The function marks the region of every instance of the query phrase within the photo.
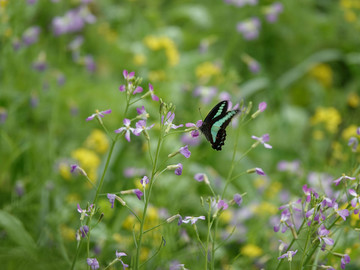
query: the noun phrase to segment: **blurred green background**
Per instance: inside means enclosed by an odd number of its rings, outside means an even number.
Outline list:
[[[251,269],[274,269],[277,263],[279,238],[286,241],[286,235],[274,234],[271,219],[279,214],[278,207],[289,200],[302,195],[301,186],[307,183],[322,190],[329,196],[335,192],[326,186],[329,181],[351,171],[359,161],[358,148],[353,153],[347,144],[350,137],[355,136],[360,117],[360,38],[360,0],[281,1],[221,0],[178,1],[152,0],[98,1],[62,0],[14,1],[0,0],[0,219],[0,256],[3,269],[67,269],[76,249],[75,233],[80,224],[76,206],[79,202],[83,207],[94,197],[94,192],[81,176],[70,175],[70,164],[77,162],[86,170],[90,178],[97,182],[102,173],[110,142],[96,121],[84,121],[97,110],[113,109],[103,120],[110,132],[123,126],[125,95],[117,90],[124,82],[122,70],[136,71],[136,75],[143,78],[142,85],[146,93],[150,82],[160,98],[177,106],[174,124],[194,123],[207,113],[223,96],[230,96],[233,103],[252,101],[255,111],[260,102],[265,101],[269,107],[241,131],[238,154],[245,152],[252,144],[251,135],[260,136],[269,132],[272,150],[257,147],[236,168],[237,173],[258,166],[266,172],[266,176],[245,175],[233,185],[234,192],[246,194],[242,208],[230,210],[222,216],[221,232],[223,239],[235,223],[237,229],[232,238],[217,253],[217,269]],[[192,154],[189,160],[177,155],[170,163],[183,162],[184,170],[181,178],[169,172],[157,180],[149,214],[149,228],[172,215],[205,215],[198,198],[210,196],[209,189],[192,179],[195,173],[205,172],[219,194],[229,168],[234,142],[234,131],[229,125],[226,143],[221,152],[214,151],[203,137],[197,142],[182,134],[169,136],[162,149],[163,158],[189,141]],[[143,175],[150,173],[146,140],[132,136],[131,144],[121,138],[115,148],[99,203],[105,219],[93,230],[91,250],[102,266],[112,261],[116,249],[129,253],[126,262],[130,262],[134,249],[132,231],[134,220],[127,210],[118,205],[112,210],[105,194],[135,188]],[[146,269],[167,269],[178,260],[190,269],[202,269],[203,258],[191,228],[170,223],[146,238],[142,255],[144,260],[154,254],[163,234],[167,243],[160,253],[148,263]],[[335,248],[351,255],[353,269],[360,267],[358,244],[358,234],[352,234]],[[129,109],[130,119],[136,116],[135,108],[144,105],[150,115],[149,124],[158,122],[159,103],[147,98]],[[292,170],[291,163],[285,172],[276,168],[280,161],[299,161],[299,169]],[[86,269],[84,250],[79,257],[77,269]],[[142,203],[129,195],[126,200],[138,210]],[[354,215],[347,222],[348,227],[359,227],[358,217]],[[339,268],[339,259],[326,258],[328,264]],[[198,224],[201,235],[206,232],[206,224]],[[148,133],[156,139],[157,126]]]

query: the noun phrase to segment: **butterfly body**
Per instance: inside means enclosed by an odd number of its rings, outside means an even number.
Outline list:
[[[226,128],[232,119],[240,110],[235,110],[227,111],[228,107],[228,101],[225,100],[218,103],[209,113],[204,120],[202,124],[199,128],[206,138],[211,144],[213,149],[220,151],[223,145],[226,138]]]

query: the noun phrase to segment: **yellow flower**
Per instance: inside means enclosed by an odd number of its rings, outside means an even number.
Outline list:
[[[64,224],[61,224],[60,227],[60,232],[64,240],[65,239],[67,241],[75,241],[76,231],[72,228],[69,227]]]
[[[150,49],[154,51],[161,50],[165,50],[165,54],[167,58],[168,63],[170,66],[174,66],[178,64],[179,62],[179,58],[180,58],[178,50],[174,41],[167,37],[160,37],[148,36],[144,38],[144,42],[146,46]]]
[[[241,254],[247,257],[253,258],[258,257],[261,255],[262,255],[263,251],[261,248],[253,244],[248,244],[241,248]]]
[[[315,140],[322,140],[324,137],[324,132],[320,130],[314,130],[312,135]]]
[[[260,188],[264,188],[266,185],[266,179],[262,177],[258,177],[254,180],[254,184],[255,188],[260,189]]]
[[[161,70],[156,70],[152,71],[149,71],[149,75],[148,76],[150,81],[155,82],[159,81],[163,81],[167,78],[166,77],[165,71]]]
[[[268,202],[262,202],[262,203],[254,207],[253,206],[253,211],[258,214],[261,215],[263,215],[265,213],[269,215],[273,215],[277,213],[278,211],[278,207]]]
[[[146,59],[147,60],[145,55],[143,54],[135,54],[134,58],[133,59],[133,60],[135,64],[135,65],[140,66],[144,65],[146,63]]]
[[[69,164],[65,163],[66,162],[61,162],[59,165],[58,170],[59,168],[59,173],[65,180],[69,180],[71,179],[71,175],[70,168]]]
[[[226,211],[222,212],[220,216],[220,220],[226,224],[227,224],[232,220],[233,216],[233,212],[231,211]]]
[[[346,10],[345,13],[345,20],[350,23],[356,22],[357,21],[357,17],[355,12],[351,10]]]
[[[7,4],[8,0],[0,0],[0,8],[5,8]]]
[[[80,148],[75,150],[71,153],[72,158],[76,159],[79,163],[79,166],[84,169],[88,176],[92,181],[94,184],[97,180],[97,170],[100,164],[100,159],[94,151],[84,148]],[[88,182],[88,187],[92,187],[91,186]]]
[[[327,88],[331,86],[333,78],[333,74],[332,70],[330,66],[326,64],[318,64],[310,70],[310,74],[316,79],[325,87],[327,87]]]
[[[138,224],[137,220],[136,219],[133,215],[130,215],[126,217],[123,223],[123,227],[128,230],[131,231],[133,230],[133,226],[135,225],[134,230],[137,231],[139,227]]]
[[[282,186],[280,182],[274,182],[266,189],[265,193],[265,197],[270,198],[274,198],[282,188]]]
[[[341,143],[337,142],[333,142],[332,145],[332,150],[333,148],[332,154],[333,158],[335,158],[337,160],[345,161],[349,158],[348,157],[347,155],[343,153],[343,147]]]
[[[355,108],[359,107],[360,103],[360,97],[357,93],[353,92],[351,92],[348,96],[347,101],[348,105],[353,108]]]
[[[150,251],[148,248],[144,247],[143,247],[140,252],[140,260],[143,261],[144,261],[149,257]]]
[[[103,154],[107,151],[109,147],[109,143],[108,139],[106,135],[103,131],[96,129],[91,132],[91,133],[88,137],[85,142],[85,146],[88,148],[93,150],[101,154]]]
[[[196,71],[195,72],[198,79],[203,80],[208,80],[212,77],[220,74],[220,68],[216,65],[210,62],[205,62],[196,67]]]
[[[347,141],[351,138],[349,137],[354,137],[358,136],[356,132],[357,130],[357,126],[355,125],[350,125],[350,126],[343,130],[342,134],[342,138]]]
[[[97,31],[98,29],[98,34],[104,36],[106,40],[110,43],[111,43],[115,42],[118,36],[116,31],[115,31],[111,29],[109,24],[105,22],[99,25]]]
[[[323,108],[325,107],[320,107],[318,108],[317,108],[314,116],[310,119],[310,123],[313,125],[322,124],[324,124],[327,131],[331,133],[335,133],[337,131],[338,127],[341,122],[341,117],[338,111],[333,107]]]
[[[80,201],[80,199],[81,199],[79,194],[75,193],[69,193],[66,197],[65,201],[68,203],[75,203]]]

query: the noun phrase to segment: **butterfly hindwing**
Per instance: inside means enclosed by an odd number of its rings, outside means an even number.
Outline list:
[[[210,112],[206,117],[200,129],[205,136],[207,140],[211,143],[213,149],[220,151],[222,147],[226,138],[226,130],[225,130],[227,126],[230,122],[233,117],[240,111],[238,110],[227,111],[228,105],[228,101],[222,101],[216,105]]]

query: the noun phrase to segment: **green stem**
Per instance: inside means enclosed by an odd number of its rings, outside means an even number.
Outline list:
[[[207,263],[208,265],[208,253],[210,238],[211,229],[212,225],[211,220],[211,203],[209,202],[208,216],[207,218],[208,224],[208,228],[206,241],[205,258],[205,270],[209,269],[208,268]]]
[[[213,235],[214,235],[212,243],[211,256],[211,269],[214,270],[215,268],[214,269],[215,259],[215,247],[216,237],[217,233],[218,225],[219,218],[217,217],[216,217],[214,229],[214,231]]]

